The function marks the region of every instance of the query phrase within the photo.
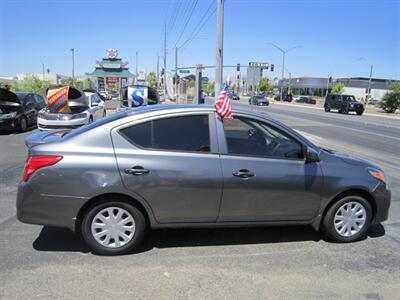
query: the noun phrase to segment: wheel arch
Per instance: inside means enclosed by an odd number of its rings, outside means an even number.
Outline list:
[[[128,203],[133,205],[142,212],[145,218],[147,226],[150,226],[152,221],[150,214],[143,204],[139,201],[131,196],[125,194],[119,193],[107,193],[105,194],[97,195],[89,200],[80,208],[78,213],[76,219],[74,230],[76,233],[80,233],[80,228],[85,214],[90,208],[96,204],[107,202],[112,200],[116,200]]]
[[[339,193],[330,199],[327,205],[323,208],[322,213],[320,213],[318,217],[312,222],[312,226],[315,230],[319,230],[323,219],[324,219],[328,210],[338,201],[342,198],[346,196],[357,195],[355,196],[360,196],[366,199],[371,206],[372,211],[372,215],[371,217],[372,221],[375,217],[376,213],[376,203],[374,198],[371,193],[366,190],[359,188],[352,188],[347,190],[346,190]]]

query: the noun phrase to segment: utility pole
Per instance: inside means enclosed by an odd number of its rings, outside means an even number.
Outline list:
[[[177,97],[178,93],[178,47],[175,47],[175,94]]]
[[[225,0],[217,0],[217,25],[216,48],[216,59],[215,82],[215,91],[216,95],[220,92],[222,88],[223,76],[223,38],[224,8],[224,4]]]
[[[167,95],[166,80],[166,76],[167,68],[166,70],[167,62],[166,64],[167,50],[167,38],[166,27],[166,23],[164,24],[165,29],[164,36],[164,68],[163,81],[164,99],[165,100]]]
[[[75,79],[74,63],[74,48],[71,48],[72,56],[72,78]]]
[[[159,60],[160,56],[158,54],[157,56],[157,92],[159,89]]]
[[[138,53],[136,50],[135,57],[135,61],[136,59],[135,66],[135,81],[136,85],[138,82],[138,78],[137,80],[138,76]]]

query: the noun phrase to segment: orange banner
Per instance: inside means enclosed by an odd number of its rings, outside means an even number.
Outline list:
[[[71,113],[71,111],[68,105],[68,98],[69,86],[64,86],[64,87],[52,89],[49,89],[47,93],[48,106],[50,110],[51,113]]]

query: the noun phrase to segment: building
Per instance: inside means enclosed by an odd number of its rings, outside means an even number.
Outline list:
[[[94,84],[99,92],[105,91],[109,94],[114,95],[119,95],[121,87],[125,86],[131,83],[134,76],[128,69],[127,66],[128,62],[123,62],[121,58],[118,58],[118,51],[115,49],[107,49],[107,57],[102,59],[101,61],[96,61],[96,65],[95,69],[92,73],[88,74],[93,78]]]
[[[339,82],[344,84],[344,93],[353,95],[359,99],[365,99],[368,93],[369,78],[362,77],[342,78],[333,79],[316,77],[297,77],[299,78],[294,78],[279,80],[278,86],[279,88],[283,87],[286,92],[290,90],[293,95],[307,95],[324,97],[326,93],[331,91],[332,87]],[[381,99],[389,90],[388,84],[392,80],[372,78],[371,81],[371,90],[370,94],[372,98]]]

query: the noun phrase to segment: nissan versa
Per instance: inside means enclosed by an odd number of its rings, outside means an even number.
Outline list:
[[[386,176],[380,168],[369,163],[331,150],[321,149],[287,126],[262,114],[246,110],[234,109],[234,120],[220,120],[211,106],[201,105],[170,106],[154,105],[121,112],[75,130],[60,130],[33,134],[26,139],[29,153],[17,195],[17,215],[19,220],[27,223],[66,227],[76,232],[81,232],[85,241],[96,252],[102,254],[120,254],[128,252],[139,245],[148,228],[237,226],[289,224],[309,224],[316,230],[320,229],[334,242],[351,242],[364,238],[370,224],[387,220],[390,201],[390,192]]]

